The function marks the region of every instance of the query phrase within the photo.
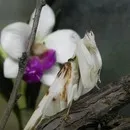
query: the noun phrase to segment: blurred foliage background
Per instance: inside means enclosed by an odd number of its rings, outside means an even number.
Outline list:
[[[67,28],[72,29],[76,31],[83,37],[86,30],[93,30],[96,36],[96,41],[102,56],[103,60],[103,68],[101,76],[102,84],[101,82],[101,87],[110,82],[119,78],[124,75],[129,74],[130,70],[130,1],[128,0],[79,0],[48,0],[48,2],[55,12],[57,22],[54,30],[59,29]],[[23,82],[21,85],[21,89],[20,91],[22,95],[20,99],[16,105],[12,113],[7,125],[6,130],[12,129],[17,130],[26,124],[27,121],[31,115],[36,105],[44,94],[46,87],[42,87],[40,83],[36,84],[27,84]],[[10,23],[18,21],[22,21],[27,22],[31,14],[35,7],[35,0],[0,0],[0,30],[5,26]],[[0,117],[5,108],[8,99],[12,88],[13,82],[9,79],[4,78],[3,73],[3,66],[2,64],[3,60],[0,56]],[[128,105],[122,109],[120,113],[126,116],[130,116],[130,111],[129,113],[130,106]]]

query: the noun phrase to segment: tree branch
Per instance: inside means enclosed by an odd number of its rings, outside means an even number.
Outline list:
[[[85,125],[86,126],[90,124],[90,123],[99,122],[105,122],[105,123],[109,122],[115,118],[118,113],[118,110],[125,105],[130,101],[130,75],[129,75],[122,78],[117,82],[113,82],[102,88],[99,92],[90,94],[88,96],[88,94],[80,98],[78,101],[74,102],[71,108],[69,118],[65,121],[63,120],[63,116],[66,112],[67,110],[62,111],[64,112],[59,113],[56,115],[47,119],[43,120],[37,128],[37,130],[57,130],[61,129],[68,130],[76,130]]]
[[[130,128],[130,118],[117,117],[117,118],[109,122],[107,125],[111,130],[129,130]]]
[[[1,119],[0,124],[0,130],[3,130],[4,129],[10,115],[14,105],[17,99],[18,92],[23,75],[24,71],[24,70],[26,66],[27,61],[30,54],[30,51],[31,47],[34,43],[36,33],[37,29],[37,28],[39,21],[40,13],[43,5],[44,6],[46,4],[45,0],[37,0],[36,10],[33,26],[30,36],[28,40],[28,46],[26,50],[27,51],[23,53],[22,56],[19,61],[19,69],[18,74],[15,81],[11,95],[7,105],[7,107]]]

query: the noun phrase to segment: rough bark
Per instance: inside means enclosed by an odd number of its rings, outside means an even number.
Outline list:
[[[116,118],[108,123],[107,125],[108,127],[109,128],[113,130],[130,130],[130,118],[116,117],[118,118]]]
[[[65,121],[64,119],[64,115],[65,115],[67,110],[65,110],[52,117],[50,117],[46,119],[41,122],[37,129],[40,130],[76,130],[82,127],[83,126],[87,126],[93,123],[98,123],[103,124],[103,123],[107,124],[116,117],[117,114],[118,116],[118,110],[125,105],[129,103],[130,99],[130,75],[129,75],[121,78],[119,81],[113,82],[107,85],[101,89],[97,92],[85,95],[75,102],[73,102],[72,107],[71,107],[69,116]],[[129,127],[130,123],[127,122],[127,123]],[[117,128],[113,129],[116,130],[116,129]],[[124,123],[122,126],[123,127]]]

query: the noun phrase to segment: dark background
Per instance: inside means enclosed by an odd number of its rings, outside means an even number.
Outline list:
[[[101,85],[102,86],[121,77],[121,76],[129,74],[130,70],[130,0],[59,0],[55,0],[52,6],[55,11],[57,15],[57,24],[55,28],[56,29],[70,28],[78,32],[81,37],[83,37],[86,30],[91,30],[95,33],[96,37],[96,41],[102,56],[103,62],[103,67],[101,77],[102,82]],[[0,0],[0,29],[1,29],[6,25],[12,22],[17,21],[28,21],[29,18],[35,6],[35,0]],[[121,112],[122,114],[127,116],[130,115],[130,113],[129,108],[130,110],[129,104],[128,106],[124,108]],[[0,101],[0,107],[3,105]],[[0,83],[1,85],[1,80]]]

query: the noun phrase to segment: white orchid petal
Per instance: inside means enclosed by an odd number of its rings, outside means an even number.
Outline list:
[[[38,28],[37,31],[37,37],[36,38],[37,42],[42,42],[39,40],[43,40],[44,37],[50,33],[51,33],[53,28],[55,24],[55,16],[53,10],[47,5],[43,6],[43,7],[41,11],[39,22]],[[31,17],[29,25],[32,27],[33,25],[35,13],[35,9]]]
[[[50,86],[54,81],[56,77],[58,72],[59,72],[60,68],[58,65],[53,66],[50,70],[46,71],[46,73],[44,73],[41,79],[41,82],[46,85]]]
[[[17,59],[21,57],[22,53],[23,52],[24,52],[27,46],[26,43],[27,45],[27,41],[31,31],[31,29],[26,23],[18,22],[16,23],[14,23],[7,26],[2,30],[1,35],[1,43],[2,47],[7,54],[11,57],[15,59]]]
[[[64,63],[68,61],[68,59],[73,58],[71,57],[75,56],[76,46],[77,42],[79,42],[80,38],[78,34],[74,31],[73,30],[69,30],[65,29],[67,30],[59,30],[51,34],[44,39],[45,45],[46,47],[50,49],[54,49],[56,52],[57,62],[60,63]]]
[[[12,59],[8,57],[8,58],[5,59],[4,64],[4,76],[7,78],[16,78],[16,77],[18,73],[18,62],[17,62]]]

